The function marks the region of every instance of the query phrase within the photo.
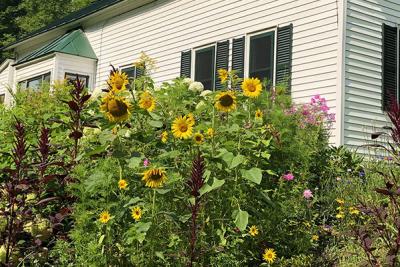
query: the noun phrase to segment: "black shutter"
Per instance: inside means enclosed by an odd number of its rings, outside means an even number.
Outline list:
[[[244,78],[244,63],[245,43],[245,37],[240,37],[242,38],[233,39],[232,56],[232,70],[235,70],[240,78]]]
[[[290,91],[291,83],[291,75],[292,53],[293,31],[293,26],[291,23],[290,25],[283,27],[278,28],[277,35],[277,54],[276,61],[277,59],[276,66],[276,83],[277,85],[281,83],[287,84],[288,91]]]
[[[144,69],[142,68],[137,68],[136,66],[136,78],[141,78],[139,77],[143,76],[144,72]]]
[[[389,109],[392,101],[396,101],[397,97],[397,48],[397,28],[393,27],[383,24],[382,52],[383,54],[382,70],[383,74],[382,89],[382,107],[385,111]]]
[[[215,90],[219,90],[223,88],[218,77],[218,71],[219,69],[223,69],[228,70],[229,58],[229,40],[221,42],[217,42],[216,62],[216,66],[215,71],[216,71],[215,80]]]
[[[180,76],[183,77],[190,78],[191,74],[191,51],[181,52],[181,67]]]

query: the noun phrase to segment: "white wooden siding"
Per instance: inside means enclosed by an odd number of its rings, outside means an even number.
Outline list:
[[[18,66],[16,66],[15,75],[15,83],[29,79],[34,77],[40,75],[50,72],[51,72],[51,79],[53,82],[54,78],[55,60],[54,56],[52,57],[43,59],[39,61],[34,61]]]
[[[394,26],[400,22],[400,2],[396,0],[347,0],[346,32],[345,61],[345,95],[344,130],[344,144],[355,148],[358,146],[373,142],[370,138],[370,133],[382,129],[378,129],[388,124],[386,118],[382,111],[381,97],[382,87],[382,24],[386,23]],[[359,148],[359,151],[367,153],[369,149]]]
[[[96,87],[101,88],[106,86],[105,82],[110,69],[110,64],[117,66],[124,66],[137,60],[140,52],[144,51],[157,61],[158,68],[153,77],[157,83],[171,80],[180,75],[180,57],[182,51],[219,41],[230,39],[266,29],[293,23],[293,39],[292,96],[296,102],[308,102],[313,95],[320,94],[327,98],[331,108],[335,110],[337,104],[338,50],[339,46],[338,29],[338,5],[337,0],[266,0],[262,1],[250,0],[243,1],[219,0],[160,0],[137,9],[132,10],[106,21],[85,28],[87,36],[95,52],[99,59],[97,72]],[[332,141],[338,143],[339,139],[334,136]]]
[[[76,73],[89,76],[89,86],[91,89],[94,85],[97,65],[97,61],[92,59],[80,57],[79,56],[57,53],[56,56],[54,79],[55,81],[60,80],[64,80],[65,76],[65,73]]]
[[[13,78],[13,67],[11,66],[13,62],[13,60],[6,60],[0,67],[1,71],[0,72],[0,95],[5,93],[5,102],[3,103],[8,104],[10,101],[10,95],[8,91],[10,87],[11,88],[12,88]]]

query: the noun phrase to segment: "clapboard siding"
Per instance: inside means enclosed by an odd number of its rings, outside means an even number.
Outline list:
[[[17,66],[15,72],[16,72],[15,77],[15,83],[43,74],[50,72],[51,72],[52,81],[53,79],[54,81],[54,75],[55,59],[56,58],[52,57],[40,61],[38,62],[34,62],[34,64],[31,64],[23,66]]]
[[[195,2],[190,0],[161,0],[137,9],[132,10],[102,23],[92,24],[89,20],[84,30],[99,60],[96,81],[96,88],[104,88],[111,64],[118,67],[130,64],[138,58],[140,52],[144,51],[157,61],[158,68],[154,73],[153,77],[157,84],[170,80],[180,75],[180,59],[182,51],[220,41],[229,40],[254,32],[286,25],[293,24],[292,85],[292,96],[296,102],[308,102],[310,97],[318,93],[327,98],[330,106],[334,109],[337,105],[337,97],[338,57],[339,46],[338,39],[338,8],[336,0],[305,0],[301,1],[293,0],[271,0],[259,1],[253,0],[243,1],[199,0]],[[232,41],[228,52],[232,53]],[[229,66],[233,65],[230,56]]]
[[[8,101],[9,97],[8,88],[10,88],[10,84],[12,73],[13,75],[11,66],[10,61],[7,61],[0,65],[0,95],[4,94],[5,96],[5,103],[8,103],[9,99]]]
[[[97,61],[95,60],[72,55],[57,53],[56,58],[56,65],[54,77],[54,80],[64,80],[65,76],[65,73],[76,73],[89,76],[89,87],[92,88],[95,82],[96,71],[97,65]]]
[[[370,139],[370,133],[388,124],[386,118],[382,111],[381,92],[382,94],[382,23],[388,23],[392,25],[400,23],[400,2],[389,1],[385,0],[347,0],[346,32],[345,63],[345,104],[344,127],[344,144],[353,147],[369,143],[376,142]]]

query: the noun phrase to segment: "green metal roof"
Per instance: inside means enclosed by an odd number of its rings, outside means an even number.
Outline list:
[[[54,40],[54,41],[38,49],[32,53],[16,62],[17,64],[21,64],[44,56],[52,53],[57,52],[89,58],[93,59],[97,59],[96,55],[91,46],[84,32],[80,29],[75,30],[67,33]]]

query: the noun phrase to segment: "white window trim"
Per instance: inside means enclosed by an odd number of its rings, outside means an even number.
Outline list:
[[[215,74],[216,70],[215,71],[216,65],[217,47],[217,42],[213,42],[208,44],[193,48],[192,50],[191,48],[191,59],[192,57],[191,64],[191,69],[190,78],[193,80],[195,80],[195,70],[196,52],[200,50],[212,47],[214,47],[214,82],[212,90],[215,91],[215,81],[217,78]]]
[[[124,69],[130,68],[134,68],[134,78],[136,77],[136,73],[137,69],[136,66],[135,66],[132,64],[127,64],[123,65],[119,65],[118,69],[122,71]]]
[[[275,88],[276,82],[276,70],[277,50],[277,34],[278,26],[275,27],[266,29],[246,34],[245,39],[245,48],[244,69],[244,78],[249,78],[249,73],[250,53],[250,38],[254,36],[260,35],[266,33],[274,32],[274,51],[273,68],[273,72],[272,74],[273,78],[273,82],[272,87]]]

